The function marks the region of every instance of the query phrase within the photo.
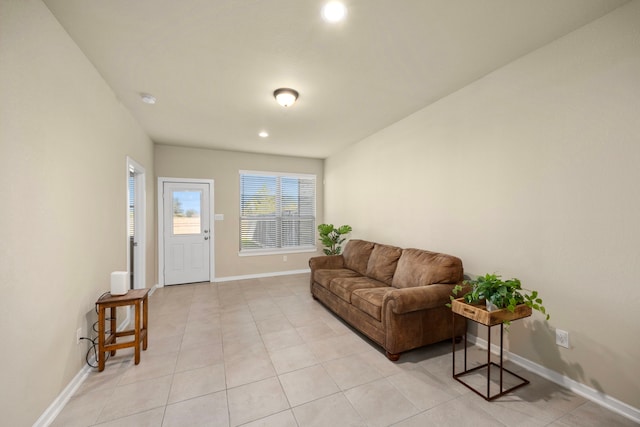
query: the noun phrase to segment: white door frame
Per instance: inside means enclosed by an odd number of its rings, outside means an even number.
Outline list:
[[[157,193],[158,231],[158,287],[165,287],[164,264],[164,212],[163,195],[164,185],[166,182],[185,183],[190,183],[209,184],[209,198],[210,204],[209,208],[210,236],[209,243],[210,247],[209,272],[209,282],[213,282],[215,278],[215,263],[214,265],[215,255],[214,250],[215,246],[214,241],[215,237],[214,220],[214,180],[210,179],[168,178],[170,177],[158,177]]]
[[[130,171],[134,171],[135,187],[135,201],[134,220],[135,238],[137,245],[137,255],[139,256],[134,257],[133,273],[134,289],[146,288],[145,274],[146,268],[146,188],[145,169],[141,165],[127,155],[127,166],[126,170],[127,178],[127,201],[126,205],[127,209],[127,229],[126,233],[127,261],[127,272],[131,271],[131,259],[129,237],[129,225],[130,220],[129,213],[129,202],[130,198],[129,189],[129,175]]]

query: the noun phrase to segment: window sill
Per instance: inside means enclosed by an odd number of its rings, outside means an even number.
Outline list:
[[[317,252],[317,247],[310,247],[308,248],[300,248],[280,249],[258,250],[249,250],[241,251],[237,254],[242,257],[249,256],[254,256],[277,255],[289,254],[300,253],[308,253]]]

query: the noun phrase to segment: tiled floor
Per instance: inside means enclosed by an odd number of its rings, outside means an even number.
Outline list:
[[[353,331],[310,297],[307,274],[212,284],[208,283],[167,287],[157,290],[149,299],[150,321],[148,350],[142,353],[140,365],[133,365],[132,349],[122,350],[108,361],[104,372],[93,371],[54,422],[54,426],[273,426],[277,427],[300,426],[485,426],[632,426],[632,422],[529,372],[523,373],[532,383],[490,404],[451,378],[451,343],[441,343],[404,354],[398,363],[389,362],[380,349]],[[473,348],[470,353],[477,360],[485,354]],[[511,365],[511,370],[520,371],[517,366]]]

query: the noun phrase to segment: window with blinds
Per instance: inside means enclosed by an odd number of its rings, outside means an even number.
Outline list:
[[[128,232],[130,239],[133,239],[135,235],[135,175],[134,171],[129,170],[129,175],[128,183],[129,191],[129,210],[129,219],[128,223],[129,227]]]
[[[265,172],[240,171],[240,252],[243,253],[315,249],[315,216],[316,194],[316,175],[306,175]]]

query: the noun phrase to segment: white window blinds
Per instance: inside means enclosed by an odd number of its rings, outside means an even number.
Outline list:
[[[129,171],[128,188],[129,186],[129,222],[128,220],[129,228],[128,232],[130,237],[132,240],[135,236],[135,190],[136,192],[135,185],[135,175],[134,171]]]
[[[316,179],[315,175],[304,175],[264,172],[240,171],[240,252],[253,252],[276,251],[315,248],[315,225]]]

